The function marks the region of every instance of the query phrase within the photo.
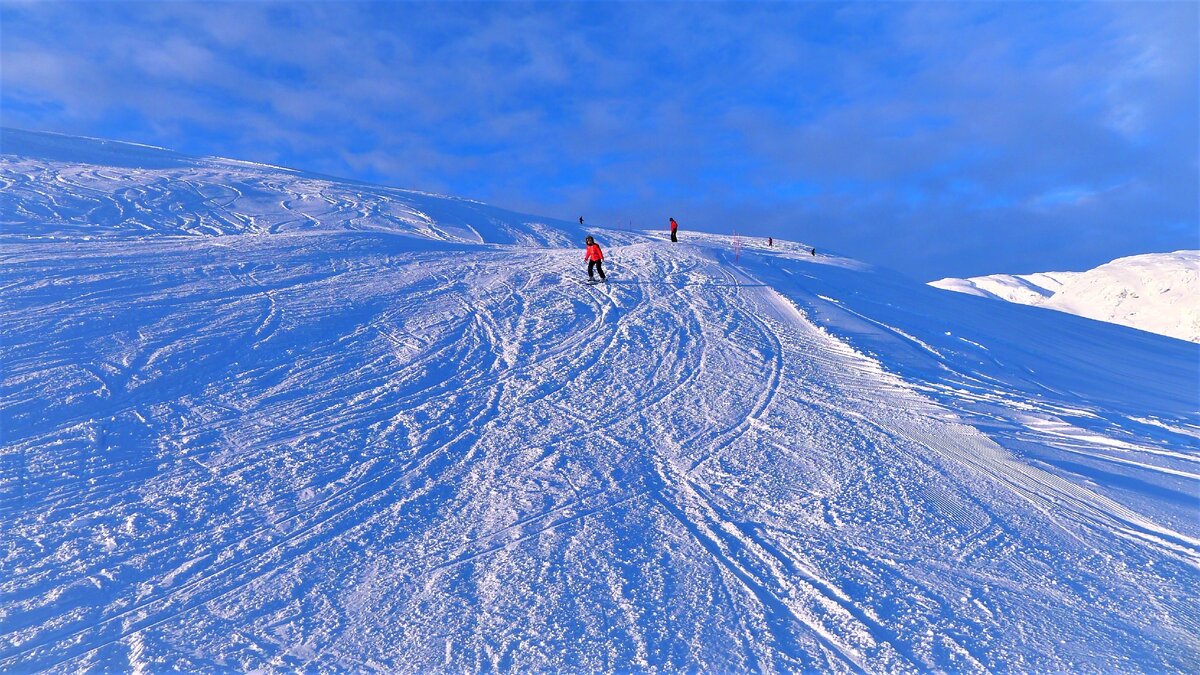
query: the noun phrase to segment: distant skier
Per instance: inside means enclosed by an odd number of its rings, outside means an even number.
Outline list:
[[[773,247],[773,239],[772,237],[768,237],[768,245],[769,247]]]
[[[602,266],[602,262],[604,257],[600,247],[591,235],[585,237],[586,250],[584,259],[588,261],[588,270],[589,280],[594,281],[593,270],[599,273],[601,281],[606,281],[606,276]]]
[[[816,251],[815,247],[813,248],[811,248],[810,251],[811,255],[815,257],[816,253]]]
[[[584,219],[581,215],[579,218],[579,224],[582,225],[584,224]]]
[[[677,235],[678,224],[672,216],[669,220],[670,222],[671,242],[678,242]]]

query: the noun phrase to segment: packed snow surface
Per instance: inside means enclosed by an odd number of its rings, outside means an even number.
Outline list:
[[[5,130],[0,165],[0,377],[4,386],[0,452],[0,670],[381,670],[411,672],[480,670],[1195,671],[1200,668],[1200,416],[1196,391],[1200,345],[1058,313],[946,292],[832,254],[811,255],[801,244],[746,242],[688,232],[674,245],[661,232],[592,231],[606,251],[610,283],[585,287],[579,226],[514,214],[479,203],[138,146]]]
[[[1171,253],[1147,254],[1121,258],[1085,272],[1053,272],[1024,275],[998,274],[964,279],[948,278],[929,283],[938,288],[1030,305],[1040,306],[1200,343],[1200,251],[1178,251]]]

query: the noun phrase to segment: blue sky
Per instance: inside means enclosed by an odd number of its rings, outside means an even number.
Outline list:
[[[531,213],[608,224],[662,226],[673,215],[687,228],[797,239],[900,270],[919,279],[991,273],[1083,269],[1122,255],[1200,247],[1200,87],[1197,3],[689,3],[40,3],[0,3],[2,125],[164,145],[183,152],[264,161],[381,183],[464,196]]]

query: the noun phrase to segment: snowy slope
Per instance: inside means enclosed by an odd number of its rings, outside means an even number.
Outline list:
[[[453,243],[498,243],[563,246],[579,238],[569,222],[548,221],[491,207],[474,201],[351,182],[272,166],[219,158],[192,158],[149,146],[4,129],[0,149],[15,169],[5,176],[6,210],[2,221],[7,233],[44,237],[141,238],[149,234],[188,236],[249,235],[320,231],[374,231]]]
[[[947,278],[931,282],[931,286],[978,296],[1031,305],[1042,304],[1057,292],[1074,276],[1080,274],[1075,272],[1050,272],[1024,275],[997,274],[963,279],[955,278]]]
[[[929,283],[938,288],[1025,304],[1044,307],[1200,343],[1200,251],[1178,251],[1173,253],[1149,254],[1121,258],[1085,272],[1054,272],[1026,275],[993,275],[964,279],[948,278]]]
[[[580,285],[582,249],[572,225],[503,212],[483,205],[224,160],[185,158],[154,149],[4,131],[0,164],[0,374],[4,388],[0,446],[0,669],[9,670],[609,670],[1195,670],[1200,667],[1199,346],[1065,314],[939,291],[842,257],[809,255],[799,244],[742,247],[736,259],[727,238],[691,234],[673,246],[659,233],[596,232],[610,260],[607,287]]]

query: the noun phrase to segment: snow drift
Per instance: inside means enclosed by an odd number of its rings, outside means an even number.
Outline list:
[[[725,237],[593,230],[608,255],[610,284],[583,287],[579,227],[480,204],[229,160],[189,158],[143,146],[5,130],[0,138],[0,380],[4,389],[0,426],[0,668],[7,670],[654,670],[1195,670],[1200,666],[1197,345],[1115,325],[942,291],[836,255],[810,256],[800,244],[731,246]]]
[[[1178,251],[1173,253],[1147,254],[1121,258],[1085,272],[1053,272],[1025,275],[990,275],[965,279],[945,278],[929,284],[943,289],[1052,309],[1200,343],[1200,251]]]

